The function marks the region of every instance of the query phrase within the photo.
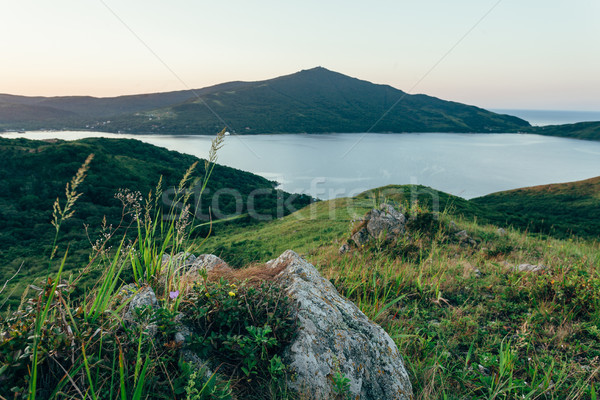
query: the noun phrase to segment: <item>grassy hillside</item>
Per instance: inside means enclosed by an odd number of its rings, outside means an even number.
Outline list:
[[[352,222],[360,218],[378,202],[393,202],[399,204],[409,204],[415,201],[424,207],[442,212],[450,212],[456,216],[474,219],[482,212],[477,207],[466,200],[428,187],[417,185],[392,185],[368,191],[353,198],[342,198],[316,203],[280,220],[260,224],[251,229],[257,234],[250,234],[249,230],[230,227],[221,234],[209,238],[205,244],[205,250],[226,259],[233,265],[241,266],[254,262],[262,262],[276,257],[288,248],[303,254],[308,254],[324,243],[329,244],[346,234]]]
[[[530,187],[495,193],[471,200],[469,201],[480,207],[487,220],[502,225],[509,225],[533,232],[539,232],[561,238],[566,238],[575,235],[586,238],[598,239],[600,235],[600,176],[586,180],[567,183]]]
[[[476,223],[480,205],[421,186],[390,186],[349,198],[318,202],[281,219],[245,227],[227,227],[217,232],[196,251],[215,253],[239,268],[276,257],[288,247],[302,254],[349,299],[390,334],[404,358],[417,399],[593,399],[600,384],[600,247],[597,241],[542,239],[511,229],[501,233],[496,226]],[[50,327],[43,342],[52,356],[40,360],[40,390],[47,394],[54,389],[53,379],[72,394],[90,389],[103,393],[133,393],[135,388],[150,398],[182,399],[211,382],[193,373],[177,357],[178,348],[172,342],[178,312],[212,316],[206,320],[213,341],[246,323],[259,327],[271,320],[282,340],[289,334],[290,322],[286,317],[287,305],[272,286],[265,286],[259,291],[240,282],[206,281],[180,293],[183,298],[174,301],[160,279],[147,281],[157,292],[163,312],[148,317],[157,323],[158,336],[151,342],[143,331],[122,328],[117,309],[123,302],[117,298],[103,303],[100,313],[67,298],[70,305],[56,302],[46,323]],[[239,346],[223,348],[200,343],[205,355],[224,366],[212,383],[225,398],[294,399],[281,385],[281,367],[273,352],[257,352],[251,380],[239,368],[251,336],[234,336]],[[375,241],[340,256],[338,247],[349,238],[364,213],[383,201],[394,204],[409,217],[406,235],[396,242]],[[0,386],[8,383],[23,388],[30,370],[29,358],[10,358],[31,348],[34,308],[24,307],[19,317],[8,318],[1,327],[13,326],[11,339],[0,338],[0,361],[11,368],[0,368]],[[119,282],[113,290],[100,285],[88,298],[91,303],[127,282],[125,274],[113,279],[106,273],[102,282]],[[75,384],[59,379],[65,375],[53,360],[58,360],[77,377]],[[539,272],[519,272],[516,267],[524,262],[543,266]],[[261,312],[267,305],[281,303],[285,314]],[[460,240],[454,232],[464,229],[474,241],[468,244]],[[77,334],[67,333],[61,318],[70,318],[68,326],[78,326]],[[31,282],[31,276],[18,276],[22,282]],[[69,339],[82,344],[73,347]]]
[[[26,129],[41,128],[67,128],[100,130],[113,132],[183,134],[212,134],[223,125],[217,114],[230,125],[229,129],[239,134],[284,133],[364,132],[372,128],[372,132],[513,132],[529,126],[526,121],[512,116],[496,114],[480,108],[424,95],[410,95],[387,85],[379,85],[353,78],[320,67],[260,82],[231,82],[197,90],[110,98],[74,97],[41,98],[0,95],[0,104],[18,111],[13,114],[0,112],[0,128]],[[62,119],[60,112],[69,113]],[[399,100],[394,109],[389,109]],[[36,113],[38,109],[47,111]]]
[[[541,135],[556,136],[589,140],[600,140],[600,122],[580,122],[580,123],[534,127],[529,128],[525,131]]]
[[[168,209],[175,188],[186,171],[198,158],[157,147],[135,140],[89,139],[74,141],[34,141],[22,139],[0,139],[0,218],[3,222],[0,226],[0,281],[5,282],[22,264],[21,277],[43,276],[48,270],[47,258],[51,251],[55,230],[50,223],[54,200],[58,197],[64,198],[65,186],[89,154],[94,154],[87,177],[80,189],[82,195],[77,202],[76,213],[61,229],[58,251],[63,252],[68,246],[71,255],[67,268],[73,268],[87,262],[93,243],[104,235],[110,226],[123,229],[131,223],[130,216],[120,224],[124,205],[115,196],[120,189],[129,189],[138,195],[129,196],[130,206],[137,204],[143,206],[148,193],[154,189],[162,175],[163,195],[157,202]],[[248,196],[256,189],[263,190],[252,199],[253,211],[260,215],[275,217],[289,213],[289,209],[278,207],[291,195],[274,189],[276,183],[255,175],[232,168],[216,165],[202,199],[196,199],[198,191],[192,194],[193,201],[200,200],[196,224],[208,221],[208,208],[211,207],[213,221],[238,214],[243,215],[248,212]],[[298,196],[291,200],[292,207],[301,208],[311,200],[305,196]],[[192,177],[204,177],[204,163],[200,161]],[[251,224],[255,220],[247,216],[236,220],[237,224]],[[9,303],[17,301],[22,290],[22,284],[14,293]],[[240,195],[238,201],[229,193],[233,190]],[[199,235],[209,232],[206,227],[198,230]],[[10,292],[18,286],[12,285],[6,291]],[[213,230],[219,230],[221,225],[214,225]],[[103,228],[103,216],[107,221]]]
[[[406,239],[390,246],[379,242],[340,256],[337,249],[349,236],[358,218],[385,197],[373,190],[351,199],[339,199],[316,203],[283,219],[252,228],[226,232],[209,240],[204,248],[239,266],[276,257],[288,247],[298,251],[331,280],[342,294],[352,300],[372,319],[383,326],[396,342],[408,366],[417,399],[561,398],[587,399],[599,384],[600,328],[600,248],[597,241],[541,239],[508,228],[506,234],[499,232],[497,226],[477,223],[472,216],[478,206],[450,195],[439,204],[452,204],[453,211],[442,213],[432,225],[426,210],[431,206],[431,189],[419,188],[419,207],[409,207],[411,187],[389,187],[385,199],[402,207],[416,222],[409,228]],[[452,234],[451,220],[456,221],[457,229],[465,229],[477,243],[474,247],[462,244]],[[546,267],[541,273],[519,273],[514,268],[522,263],[540,264]]]

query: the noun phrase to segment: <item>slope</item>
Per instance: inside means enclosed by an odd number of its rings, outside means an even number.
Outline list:
[[[163,180],[163,195],[157,202],[164,207],[172,207],[173,190],[185,172],[198,158],[157,147],[135,140],[88,139],[69,142],[61,141],[34,141],[22,139],[9,140],[0,138],[0,219],[2,223],[0,227],[0,281],[5,282],[23,264],[21,275],[37,276],[46,272],[48,267],[47,259],[52,247],[55,230],[50,223],[54,201],[59,197],[64,204],[65,185],[75,173],[89,154],[95,154],[87,177],[78,190],[82,194],[75,206],[76,213],[61,229],[61,239],[58,243],[59,255],[69,247],[70,261],[69,267],[86,262],[93,242],[107,232],[107,228],[121,225],[123,206],[115,196],[119,189],[130,189],[129,196],[130,206],[143,205],[148,193],[155,188],[161,176]],[[202,198],[198,198],[199,188],[192,193],[193,204],[200,204],[196,211],[197,223],[206,222],[210,213],[213,221],[231,216],[243,216],[235,221],[238,225],[252,224],[255,220],[243,215],[251,211],[262,216],[276,217],[289,213],[290,209],[299,208],[311,202],[308,196],[297,196],[290,198],[290,194],[274,189],[276,183],[250,173],[223,166],[216,165]],[[193,176],[204,177],[204,162],[199,162]],[[129,214],[123,227],[132,222]],[[286,201],[292,205],[288,208],[280,206]],[[206,228],[198,231],[200,235],[208,233]],[[223,224],[213,226],[213,231]]]
[[[527,122],[516,117],[497,114],[479,108],[424,95],[411,95],[387,85],[378,85],[319,67],[272,79],[256,82],[231,82],[196,90],[107,98],[98,98],[78,96],[49,98],[0,95],[0,103],[21,106],[22,112],[18,119],[0,117],[0,128],[48,128],[95,129],[115,132],[185,134],[211,134],[221,129],[225,120],[229,129],[239,134],[284,133],[364,132],[370,130],[374,132],[513,132],[529,126]],[[36,107],[46,107],[74,114],[62,119],[59,114],[43,119],[35,118]]]
[[[566,137],[571,138],[589,140],[600,140],[600,122],[580,122],[580,123],[532,127],[525,130],[532,133],[543,135]]]
[[[214,132],[222,122],[214,115],[213,111],[229,124],[229,129],[239,134],[355,132],[365,132],[370,129],[374,132],[498,132],[515,131],[528,126],[527,122],[515,117],[497,114],[472,106],[442,100],[424,95],[410,95],[387,85],[377,85],[319,67],[265,81],[247,83],[238,87],[212,92],[178,105],[139,115],[122,116],[113,120],[110,129],[133,132],[173,132],[190,134]]]
[[[470,200],[483,210],[488,221],[500,224],[512,225],[519,228],[565,238],[574,235],[589,238],[600,238],[600,177],[574,182],[537,186],[500,192]]]

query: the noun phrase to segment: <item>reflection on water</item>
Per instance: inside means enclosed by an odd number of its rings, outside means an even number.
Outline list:
[[[287,135],[228,136],[219,155],[219,163],[252,172],[279,182],[285,191],[307,193],[323,199],[353,195],[370,188],[391,184],[417,183],[467,198],[475,197],[502,190],[534,185],[580,180],[600,175],[600,142],[596,142],[522,134],[451,134],[428,133],[424,134],[366,134]],[[133,138],[170,149],[202,157],[207,157],[212,137],[203,136],[165,136],[112,134],[88,132],[28,132],[24,134],[7,133],[0,136],[39,139],[59,138],[68,140],[89,137]]]

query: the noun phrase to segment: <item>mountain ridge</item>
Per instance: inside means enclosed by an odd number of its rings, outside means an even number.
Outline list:
[[[529,127],[529,123],[516,117],[494,113],[478,107],[445,100],[423,94],[410,94],[386,84],[376,84],[319,67],[270,79],[251,82],[231,81],[199,89],[150,94],[132,95],[104,98],[68,96],[50,98],[0,95],[0,128],[9,129],[87,129],[134,133],[191,134],[213,134],[222,128],[225,122],[229,130],[241,134],[278,133],[385,132],[507,132],[518,131]],[[20,118],[11,118],[7,106],[49,107],[58,111],[43,118],[26,118],[26,113]],[[64,115],[65,110],[76,115]]]

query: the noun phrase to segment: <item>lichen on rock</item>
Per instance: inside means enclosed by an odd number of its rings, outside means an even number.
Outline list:
[[[337,370],[350,380],[350,393],[352,398],[402,400],[412,398],[412,388],[401,356],[393,340],[383,329],[371,321],[350,301],[341,297],[331,282],[321,277],[316,268],[289,249],[278,258],[269,262],[267,266],[273,268],[284,268],[276,277],[286,289],[288,296],[298,305],[297,314],[299,325],[299,331],[295,339],[284,351],[284,362],[291,367],[296,377],[287,384],[291,389],[315,399],[335,398],[332,378]]]

